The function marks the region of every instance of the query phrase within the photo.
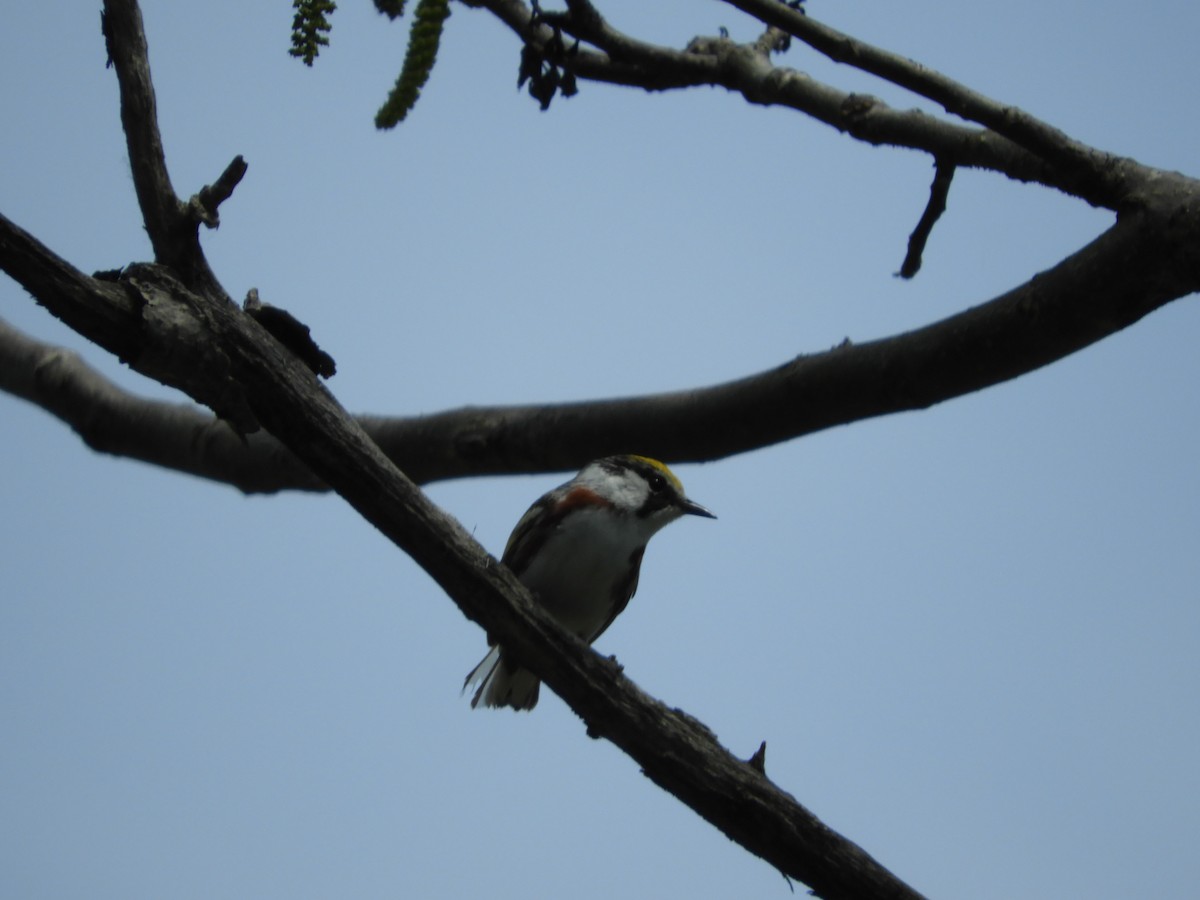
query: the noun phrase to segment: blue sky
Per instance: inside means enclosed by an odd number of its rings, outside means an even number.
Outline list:
[[[721,517],[672,525],[649,548],[637,598],[600,643],[645,690],[704,719],[733,751],[747,757],[766,739],[768,774],[820,816],[931,897],[1192,897],[1200,872],[1198,527],[1198,310],[1187,298],[1085,352],[1015,382],[920,412],[860,423],[712,465],[677,467],[691,495]],[[932,175],[927,157],[864,147],[785,110],[763,110],[716,89],[661,95],[590,85],[544,114],[515,87],[518,46],[488,15],[455,6],[437,69],[410,121],[384,135],[371,122],[401,62],[408,30],[349,0],[336,12],[333,45],[310,72],[286,55],[290,3],[145,3],[164,139],[176,191],[187,196],[243,153],[251,168],[204,247],[231,295],[251,288],[304,319],[340,365],[330,387],[349,410],[404,416],[460,406],[606,397],[720,382],[841,342],[890,335],[981,302],[1052,264],[1108,226],[1109,216],[1063,196],[980,173],[960,173],[917,280],[894,279]],[[0,573],[0,894],[17,897],[265,897],[790,896],[780,877],[655,787],[613,746],[587,739],[577,718],[549,693],[532,715],[472,711],[457,691],[485,639],[409,560],[334,497],[259,497],[94,453],[47,413],[0,395]],[[1041,3],[811,3],[810,14],[1042,116],[1080,140],[1166,168],[1200,172],[1190,95],[1200,76],[1193,45],[1200,14],[1189,4]],[[86,271],[147,258],[94,3],[13,4],[0,37],[0,210]],[[434,484],[429,492],[496,553],[528,504],[563,475]],[[734,11],[713,2],[620,2],[605,7],[614,25],[675,46],[724,26],[741,40],[757,31]],[[147,396],[174,397],[73,336],[4,278],[0,316],[38,338],[77,349],[110,378]],[[785,63],[907,108],[920,102],[794,47]]]

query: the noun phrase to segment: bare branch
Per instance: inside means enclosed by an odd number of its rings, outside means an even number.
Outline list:
[[[836,61],[862,70],[933,101],[957,116],[981,124],[1051,164],[1063,174],[1069,173],[1069,192],[1104,207],[1115,208],[1128,193],[1128,187],[1124,182],[1126,171],[1120,158],[1093,149],[1071,138],[1061,131],[1015,107],[999,103],[937,72],[911,60],[848,36],[777,0],[723,0],[765,23],[781,29]]]
[[[570,67],[577,77],[658,91],[707,84],[738,92],[750,103],[790,107],[867,143],[921,150],[955,165],[992,170],[1022,181],[1037,182],[1076,195],[1098,205],[1115,208],[1137,174],[1120,159],[1088,150],[1093,169],[1107,173],[1104,179],[1080,176],[1077,169],[1055,165],[996,130],[966,127],[941,120],[917,110],[895,110],[876,97],[843,91],[795,70],[771,63],[769,50],[776,42],[761,40],[745,45],[720,37],[693,39],[684,51],[644,43],[619,32],[597,14],[534,17],[521,0],[479,0],[482,5],[507,24],[530,47],[545,53],[557,29],[608,52],[582,49],[573,54]],[[782,12],[805,22],[810,19],[773,0],[766,4],[782,16],[761,19],[771,24],[791,22]],[[998,120],[1005,122],[1020,112],[1009,109]]]
[[[775,40],[740,44],[723,37],[695,38],[684,52],[639,41],[613,28],[590,3],[568,3],[568,12],[535,16],[521,0],[477,0],[470,5],[485,7],[508,25],[528,46],[544,52],[558,29],[606,52],[582,49],[572,57],[571,72],[580,78],[659,90],[708,84],[736,91],[752,104],[788,106],[868,143],[917,149],[954,165],[993,170],[1019,180],[1044,184],[1105,208],[1118,209],[1140,188],[1143,171],[1129,160],[1089,148],[1017,108],[1000,104],[924,66],[846,36],[777,0],[725,0],[767,25],[805,42],[839,62],[852,65],[938,103],[956,115],[985,126],[982,130],[958,125],[915,110],[895,110],[874,96],[846,92],[796,70],[772,64],[768,50],[776,45]]]
[[[158,125],[156,100],[149,67],[148,52],[140,9],[134,0],[105,0],[102,21],[109,59],[116,71],[121,97],[121,119],[125,134],[134,186],[147,230],[158,261],[168,263],[174,258],[183,217],[181,206],[170,179]]]
[[[441,472],[567,470],[597,455],[638,447],[669,460],[700,461],[716,459],[865,418],[926,407],[1018,376],[1061,358],[1130,325],[1153,310],[1200,288],[1200,269],[1166,262],[1187,251],[1188,233],[1200,234],[1196,211],[1183,218],[1188,196],[1200,196],[1200,186],[1185,179],[1177,182],[1180,214],[1131,215],[1047,272],[989,302],[912,332],[863,344],[845,344],[733,382],[700,389],[635,398],[560,405],[470,409],[414,419],[368,424],[383,447],[427,478]],[[1163,222],[1169,219],[1181,229],[1165,244]]]
[[[929,201],[909,240],[907,254],[897,275],[906,279],[914,277],[921,268],[924,249],[934,226],[946,209],[947,199],[956,167],[951,163],[946,163],[935,160],[935,175],[931,185]]]
[[[470,618],[503,643],[573,707],[594,734],[608,738],[632,756],[648,776],[756,854],[826,897],[894,896],[914,899],[916,895],[855,845],[834,833],[752,767],[726,751],[699,722],[644,695],[612,662],[601,658],[534,604],[525,588],[454,521],[431,503],[320,385],[314,374],[243,312],[220,298],[207,299],[191,292],[163,266],[129,266],[118,285],[74,273],[70,281],[91,287],[94,306],[116,306],[109,319],[123,320],[136,332],[127,342],[140,349],[131,364],[207,403],[232,396],[312,470],[434,578]],[[195,344],[220,349],[220,360],[197,367],[190,358]],[[129,295],[139,296],[156,314],[139,318],[126,315]],[[60,310],[70,325],[76,317],[73,304]],[[58,306],[58,297],[45,296],[46,305]],[[0,251],[0,265],[9,255]]]
[[[124,361],[137,354],[137,340],[131,336],[136,329],[141,314],[137,302],[116,282],[86,276],[0,213],[0,268],[20,284],[52,314],[86,337]]]
[[[1128,215],[1102,236],[1050,270],[991,301],[915,331],[863,344],[844,344],[729,383],[682,392],[567,404],[471,408],[412,418],[360,417],[359,421],[389,457],[419,482],[470,475],[571,470],[598,456],[636,448],[671,461],[717,459],[869,417],[926,407],[1030,372],[1120,330],[1167,303],[1200,288],[1200,271],[1174,262],[1200,231],[1195,220],[1200,186],[1182,176],[1162,174],[1158,183],[1160,196],[1145,213]],[[94,280],[78,274],[78,284],[61,272],[66,264],[28,237],[21,253],[11,253],[4,225],[16,229],[0,216],[0,263],[61,318],[55,287],[66,279],[74,292],[88,292]],[[275,490],[295,476],[294,488],[313,488],[304,468],[270,471],[278,458],[253,443],[233,467],[243,490]],[[43,278],[22,280],[19,266],[39,268],[24,257],[31,253],[50,274]],[[186,463],[187,471],[206,469],[226,480],[199,458]],[[111,349],[112,334],[84,334]]]
[[[126,392],[85,363],[76,353],[33,340],[0,320],[0,389],[40,407],[70,426],[91,449],[231,485],[245,493],[272,492],[286,489],[324,491],[329,489],[273,437],[263,431],[241,438],[228,424],[190,403],[173,403],[151,400]]]
[[[230,163],[214,183],[204,187],[189,200],[188,209],[191,214],[208,227],[214,229],[219,227],[219,206],[229,198],[246,173],[248,166],[242,156],[238,155]]]
[[[579,76],[593,80],[654,90],[664,90],[712,83],[714,73],[712,62],[686,53],[641,42],[615,32],[603,38],[613,49],[613,55],[582,48],[573,56],[572,69]],[[512,29],[526,44],[543,51],[554,38],[554,29],[534,16],[530,8],[520,0],[480,0],[475,5],[486,8]]]
[[[629,753],[649,776],[752,851],[825,897],[918,896],[853,844],[827,829],[810,813],[748,765],[725,750],[699,722],[643,694],[612,662],[603,658],[568,633],[534,603],[525,588],[478,545],[458,523],[435,507],[378,449],[299,362],[246,326],[248,318],[222,306],[212,309],[213,342],[226,346],[249,403],[272,431],[370,522],[418,562],[455,600],[466,615],[496,637],[572,706],[595,734],[608,738]]]
[[[227,302],[231,302],[208,265],[198,240],[198,223],[209,216],[214,224],[217,205],[228,196],[245,171],[245,163],[235,159],[212,188],[208,199],[185,205],[179,199],[170,181],[157,119],[157,110],[141,13],[136,0],[105,0],[102,21],[110,61],[117,74],[121,100],[121,115],[135,188],[143,218],[157,262],[171,267],[186,284],[209,293],[220,292]]]

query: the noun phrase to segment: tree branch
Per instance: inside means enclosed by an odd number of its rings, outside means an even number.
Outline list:
[[[96,307],[115,306],[105,320],[124,321],[135,331],[125,342],[140,349],[130,360],[133,367],[175,386],[202,402],[231,397],[368,520],[427,571],[470,618],[499,640],[561,696],[586,721],[590,733],[607,738],[631,755],[653,781],[670,791],[743,846],[826,897],[918,896],[852,843],[835,834],[749,764],[734,757],[699,722],[643,694],[618,668],[561,628],[539,608],[516,578],[483,550],[458,523],[438,509],[405,477],[304,366],[245,313],[220,298],[205,298],[191,292],[163,266],[128,266],[114,292],[107,283],[69,270],[61,280],[94,288],[91,301]],[[50,294],[40,298],[73,327],[82,317],[77,304]],[[194,366],[194,345],[220,349],[218,359]],[[140,297],[141,320],[129,315],[128,297]],[[0,251],[4,250],[11,225],[0,230]]]
[[[848,36],[777,0],[723,0],[761,21],[782,30],[836,61],[857,68],[933,101],[959,117],[979,123],[1054,166],[1074,186],[1066,191],[1103,207],[1115,208],[1128,193],[1125,169],[1120,158],[1093,149],[1069,137],[1061,131],[1015,107],[999,103],[919,63]]]
[[[541,610],[511,573],[487,554],[456,521],[440,511],[389,461],[302,365],[261,340],[233,310],[215,310],[216,340],[228,348],[250,404],[272,431],[367,519],[421,565],[453,597],[465,614],[507,647],[550,686],[585,720],[592,735],[606,737],[633,757],[653,781],[665,787],[736,841],[826,897],[918,897],[857,847],[834,833],[749,765],[722,748],[709,731],[693,719],[643,694],[617,667],[566,632]]]
[[[58,317],[144,374],[179,388],[246,433],[262,425],[436,580],[462,610],[555,690],[586,721],[589,732],[618,744],[656,781],[752,852],[827,898],[918,897],[853,843],[833,833],[765,777],[758,764],[737,760],[698,721],[645,695],[612,664],[556,625],[512,575],[421,493],[297,359],[232,302],[207,269],[196,240],[196,222],[183,213],[168,180],[157,131],[140,17],[132,0],[106,0],[105,30],[122,86],[122,107],[135,177],[159,265],[129,265],[116,280],[85,276],[0,215],[0,265]],[[486,466],[564,468],[601,453],[634,446],[673,459],[717,458],[855,419],[925,406],[1029,371],[1127,326],[1155,308],[1200,287],[1200,191],[1193,181],[1140,168],[1122,184],[1121,215],[1111,229],[1056,267],[989,303],[906,335],[797,359],[768,372],[713,388],[623,401],[453,413],[404,423],[411,428],[403,454],[440,453],[463,470],[484,471]],[[685,53],[667,51],[663,71],[649,61],[581,51],[580,64],[612,77],[645,78],[657,87],[710,70],[733,82],[746,76],[743,94],[757,103],[755,91],[797,78],[762,65],[764,51],[720,42]],[[20,392],[36,398],[48,361],[29,358],[38,351],[0,333],[0,348],[20,364],[7,376]],[[1034,158],[1008,138],[988,137],[989,154],[1006,145],[1017,160]],[[1069,181],[1068,162],[1056,157],[1047,176]],[[965,131],[939,122],[942,136]],[[1094,170],[1079,176],[1094,191]],[[506,0],[488,0],[489,6],[515,8]],[[526,23],[520,28],[543,35],[543,27]],[[945,158],[962,165],[962,150]]]
[[[33,340],[0,320],[0,390],[39,406],[70,426],[92,450],[232,485],[246,493],[276,492],[286,489],[324,491],[329,489],[273,437],[263,430],[241,438],[228,424],[190,403],[171,403],[146,399],[126,392],[85,363],[76,353]]]
[[[918,896],[852,843],[830,831],[753,766],[732,756],[695,720],[643,695],[612,662],[602,659],[534,604],[526,589],[455,522],[430,503],[341,408],[308,369],[206,277],[183,279],[168,265],[130,264],[114,278],[85,276],[4,217],[0,216],[0,265],[59,318],[148,376],[184,391],[245,433],[263,425],[314,472],[427,571],[471,618],[512,651],[580,714],[592,735],[607,737],[636,759],[648,775],[753,852],[826,897]],[[4,346],[12,359],[36,353],[29,346],[5,339]],[[20,390],[37,397],[37,376]],[[34,359],[24,370],[45,369]]]
[[[128,0],[106,0],[102,14],[102,25],[110,63],[115,69],[119,85],[121,117],[136,195],[157,261],[170,264],[176,257],[179,233],[184,218],[180,204],[170,179],[158,125],[156,100],[149,67],[148,52],[140,10],[136,2]]]
[[[131,336],[137,327],[139,312],[137,301],[115,282],[84,275],[6,217],[0,214],[0,268],[21,285],[51,313],[88,339],[125,361],[137,353],[138,341]]]
[[[571,470],[598,456],[635,448],[675,462],[714,460],[866,418],[924,408],[1027,373],[1127,327],[1151,311],[1200,288],[1200,272],[1192,260],[1180,258],[1200,242],[1200,185],[1182,176],[1162,174],[1142,211],[1124,216],[1113,228],[1045,273],[995,299],[931,325],[893,337],[804,356],[747,378],[706,388],[631,398],[562,404],[470,408],[410,418],[360,417],[360,422],[389,457],[419,482],[472,475]],[[257,440],[241,450],[223,442],[220,464],[197,450],[178,467],[235,484],[244,490],[315,489],[310,473],[301,465],[280,466],[278,450]],[[66,264],[25,234],[18,253],[8,250],[14,226],[0,216],[0,264],[38,298],[52,296],[69,277],[61,272]],[[84,335],[112,350],[119,338],[101,329]],[[51,274],[30,281],[18,276],[21,267]],[[94,280],[81,276],[74,289],[86,294]],[[176,447],[187,445],[187,431],[173,436]],[[142,448],[139,458],[158,454],[153,448]]]
[[[923,213],[910,237],[905,258],[897,275],[906,279],[914,277],[921,268],[924,249],[935,225],[946,209],[948,195],[956,167],[939,160],[935,160],[935,174],[930,190],[929,200]]]
[[[729,1],[766,24],[806,41],[841,62],[857,66],[895,84],[946,105],[950,111],[988,126],[983,129],[961,126],[915,110],[897,111],[876,97],[842,91],[796,70],[772,64],[768,50],[774,42],[738,43],[723,37],[696,38],[682,51],[641,42],[610,26],[590,4],[569,3],[569,12],[536,18],[522,0],[475,0],[469,5],[484,7],[511,28],[524,43],[541,54],[549,51],[557,29],[607,52],[582,49],[570,55],[569,68],[579,78],[657,90],[706,85],[725,87],[755,104],[787,106],[867,143],[919,150],[952,165],[991,170],[1018,180],[1043,184],[1106,208],[1117,209],[1139,188],[1143,170],[1130,161],[1086,147],[1019,110],[996,103],[931,70],[838,33],[775,0]]]
[[[613,55],[581,48],[572,55],[571,69],[578,75],[593,80],[654,90],[662,90],[711,84],[712,70],[711,62],[700,58],[690,58],[684,53],[635,40],[613,30],[604,42],[613,49]],[[554,37],[554,29],[533,15],[532,10],[520,0],[479,0],[468,5],[486,8],[502,21],[528,45],[544,52]]]
[[[157,119],[157,109],[141,12],[136,0],[104,0],[102,26],[110,62],[116,71],[121,101],[121,116],[136,194],[156,261],[171,267],[186,284],[209,293],[225,292],[208,265],[199,242],[198,223],[203,221],[215,228],[217,205],[229,197],[247,167],[240,155],[229,165],[214,185],[201,192],[190,205],[182,203],[171,185]]]
[[[219,206],[229,198],[246,173],[248,166],[240,155],[234,158],[214,183],[204,187],[189,200],[188,211],[209,228],[217,228],[219,224]]]

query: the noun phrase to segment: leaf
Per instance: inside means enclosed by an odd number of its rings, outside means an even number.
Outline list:
[[[436,59],[444,23],[449,14],[449,0],[419,0],[416,8],[408,45],[402,69],[393,88],[384,104],[377,112],[375,122],[378,129],[390,129],[403,120],[414,106],[430,74]],[[376,0],[377,5],[394,5],[388,0]]]
[[[292,25],[291,47],[288,54],[299,58],[308,66],[312,66],[322,46],[328,46],[329,42],[327,35],[331,29],[328,17],[336,10],[336,3],[331,0],[294,0],[293,5],[296,11]]]

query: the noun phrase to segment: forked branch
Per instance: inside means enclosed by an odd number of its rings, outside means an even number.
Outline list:
[[[187,204],[180,200],[171,183],[157,119],[157,105],[150,71],[148,50],[140,8],[134,0],[104,0],[102,26],[110,62],[116,72],[120,94],[121,117],[135,189],[142,215],[154,252],[155,261],[172,268],[186,284],[210,292],[225,293],[208,265],[199,242],[198,226],[201,221],[215,228],[217,206],[229,197],[245,171],[246,163],[238,156],[216,182]]]

